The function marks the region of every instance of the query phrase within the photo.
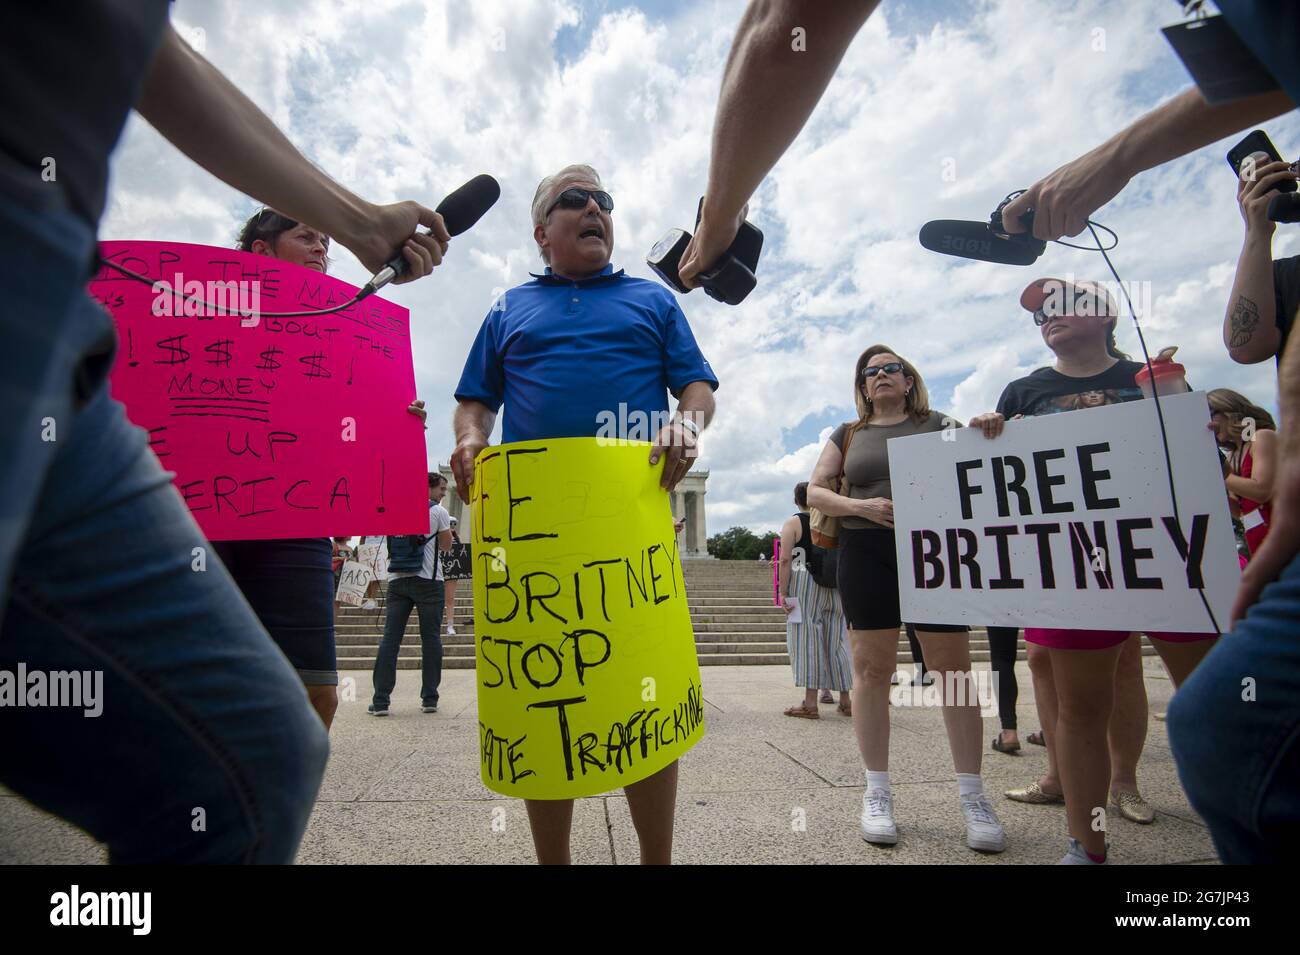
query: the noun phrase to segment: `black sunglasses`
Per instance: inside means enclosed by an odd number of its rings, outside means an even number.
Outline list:
[[[899,362],[889,362],[879,366],[870,366],[863,369],[862,376],[868,379],[875,377],[878,373],[883,372],[890,374],[897,374],[903,371],[903,365]]]
[[[613,199],[608,193],[600,190],[587,190],[582,188],[574,187],[563,191],[545,211],[544,218],[550,214],[558,205],[568,209],[577,209],[584,208],[590,199],[594,198],[599,208],[606,213],[612,213],[614,206]]]

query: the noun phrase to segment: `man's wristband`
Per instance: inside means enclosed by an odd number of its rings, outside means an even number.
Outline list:
[[[679,420],[680,425],[691,433],[694,438],[698,439],[700,432],[699,426],[691,419],[681,416]]]

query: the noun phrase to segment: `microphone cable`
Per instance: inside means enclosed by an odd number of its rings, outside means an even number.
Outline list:
[[[1100,252],[1116,282],[1126,303],[1136,331],[1147,371],[1151,378],[1152,394],[1160,431],[1169,489],[1174,512],[1174,519],[1179,536],[1183,535],[1183,526],[1173,477],[1171,456],[1165,422],[1160,404],[1159,392],[1152,362],[1138,317],[1127,288],[1106,252],[1118,245],[1118,238],[1113,230],[1087,219],[1086,223],[1096,244],[1096,248],[1074,245],[1054,240],[1067,247]],[[1203,582],[1196,589],[1216,634],[1224,634],[1205,595]],[[1097,232],[1099,228],[1110,234],[1116,240],[1109,246],[1104,246]],[[1184,558],[1185,569],[1191,552],[1189,539],[1184,537],[1187,554]]]
[[[113,262],[104,259],[96,250],[96,258],[100,266],[114,270],[133,280],[146,284],[152,289],[161,285],[174,296],[185,302],[193,302],[216,314],[208,314],[193,316],[199,318],[233,317],[250,318],[254,317],[285,318],[318,317],[337,313],[352,307],[376,291],[373,280],[358,290],[357,294],[345,303],[325,309],[281,312],[247,312],[208,302],[198,297],[185,294],[161,279],[156,281]]]

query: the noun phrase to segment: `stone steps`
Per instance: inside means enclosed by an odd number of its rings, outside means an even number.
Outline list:
[[[683,562],[687,599],[700,665],[789,665],[784,612],[773,604],[772,567],[769,563],[692,560]],[[352,607],[341,608],[335,625],[339,669],[371,669],[382,634],[385,600],[380,596],[377,610],[365,611]],[[445,669],[473,669],[475,658],[475,645],[471,581],[461,582],[452,612],[456,635],[442,634]],[[398,668],[419,668],[420,662],[418,615],[411,613],[398,658]],[[982,628],[970,632],[972,661],[986,663],[989,659],[987,635]],[[898,655],[899,664],[912,664],[911,650],[904,634],[900,629]],[[1144,639],[1143,654],[1154,654],[1154,649]],[[1017,659],[1025,660],[1023,645]]]

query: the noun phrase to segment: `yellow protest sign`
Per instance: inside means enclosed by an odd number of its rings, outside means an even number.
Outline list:
[[[649,466],[649,443],[561,437],[485,448],[477,458],[472,493],[476,673],[482,780],[495,793],[534,799],[576,798],[603,793],[648,777],[684,754],[703,736],[703,696],[683,577],[667,494],[658,486],[662,468]]]

